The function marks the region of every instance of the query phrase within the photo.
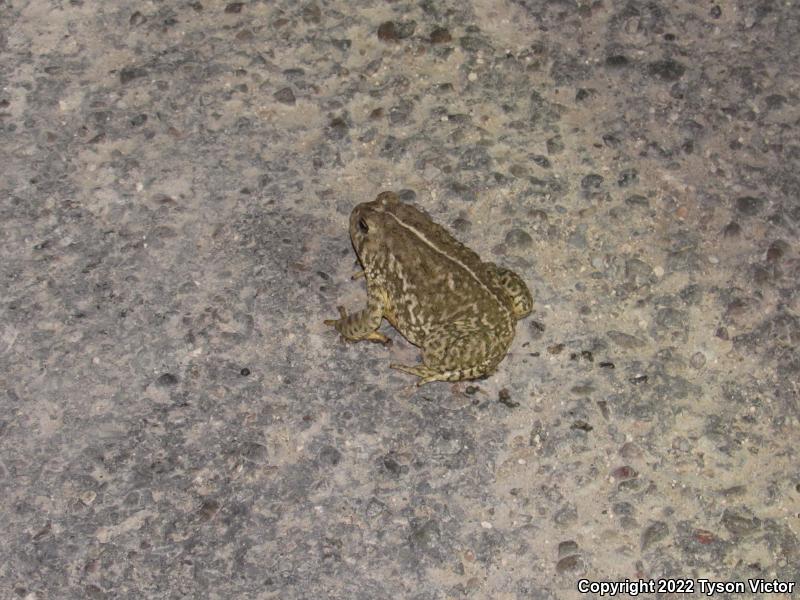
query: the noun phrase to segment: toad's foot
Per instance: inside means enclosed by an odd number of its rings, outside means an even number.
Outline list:
[[[380,343],[386,345],[391,343],[391,339],[377,331],[373,331],[354,337],[352,333],[349,336],[345,331],[345,325],[350,323],[346,309],[339,305],[337,308],[340,315],[340,319],[325,319],[324,324],[328,326],[332,326],[346,339],[350,341],[357,341],[366,340]]]
[[[438,371],[422,364],[414,366],[410,366],[397,364],[390,364],[390,367],[421,378],[415,385],[420,386],[435,381],[456,381],[462,379],[463,375],[461,371]]]

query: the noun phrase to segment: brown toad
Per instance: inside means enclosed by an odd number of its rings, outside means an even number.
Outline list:
[[[526,285],[516,273],[481,260],[477,254],[452,237],[446,229],[432,221],[426,213],[400,200],[394,192],[384,191],[373,201],[356,205],[351,214],[349,228],[352,242],[364,271],[367,287],[367,307],[349,317],[344,308],[339,307],[340,319],[324,321],[350,340],[388,341],[377,330],[384,316],[407,340],[423,349],[422,364],[414,366],[392,364],[391,367],[420,377],[418,385],[438,380],[451,381],[476,378],[490,374],[505,356],[514,336],[515,321],[531,313],[532,298]]]

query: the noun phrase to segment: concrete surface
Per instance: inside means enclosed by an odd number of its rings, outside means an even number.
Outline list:
[[[375,1],[247,2],[3,0],[0,10],[0,598],[550,599],[580,597],[577,580],[800,578],[800,356],[800,258],[800,6],[796,1]],[[384,324],[395,345],[345,344],[321,321],[364,302],[346,229],[350,207],[386,189],[402,190],[485,258],[514,268],[528,281],[537,301],[534,315],[521,323],[510,354],[494,376],[480,382],[412,387],[412,378],[387,368],[390,362],[414,362],[419,352]]]

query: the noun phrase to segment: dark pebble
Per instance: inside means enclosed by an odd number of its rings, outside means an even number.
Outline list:
[[[230,14],[236,14],[240,13],[245,3],[239,2],[230,3],[225,7],[224,12]]]
[[[535,155],[531,157],[532,162],[543,168],[550,168],[551,164],[548,158],[542,155]]]
[[[170,373],[164,373],[160,376],[159,376],[156,382],[158,386],[164,387],[175,386],[178,382],[178,377]]]
[[[579,571],[583,569],[583,560],[578,556],[574,555],[572,556],[568,556],[559,560],[556,565],[556,571],[561,574]]]
[[[511,394],[507,388],[502,388],[498,394],[498,402],[504,405],[509,408],[513,408],[518,407],[521,403],[511,400]]]
[[[518,228],[513,228],[505,235],[505,241],[508,246],[512,248],[527,248],[531,246],[533,242],[532,238],[525,230]]]
[[[701,352],[697,352],[690,358],[690,365],[696,369],[700,369],[705,366],[706,362],[706,356]]]
[[[512,176],[520,178],[525,177],[529,174],[528,168],[524,165],[518,164],[514,164],[509,167],[509,172]]]
[[[635,168],[632,168],[621,171],[619,174],[617,182],[619,187],[627,187],[638,182],[638,172]]]
[[[647,263],[637,258],[632,258],[625,261],[625,278],[636,285],[640,286],[648,282],[653,274],[653,267]]]
[[[42,539],[52,532],[52,525],[49,521],[32,537],[33,541],[38,541]]]
[[[83,597],[89,600],[102,600],[108,597],[107,596],[106,593],[98,586],[94,584],[88,584],[83,589]]]
[[[686,69],[682,64],[670,59],[659,61],[657,61],[648,65],[648,73],[652,76],[656,77],[664,81],[676,81],[684,75]]]
[[[681,290],[679,295],[684,302],[689,305],[697,305],[702,298],[703,292],[702,288],[696,284],[689,284]]]
[[[722,13],[721,7],[719,5],[715,5],[710,9],[709,14],[710,17],[714,19],[718,19],[721,17]]]
[[[352,40],[348,39],[335,39],[331,40],[331,44],[339,50],[345,52],[351,48],[352,44]]]
[[[596,94],[596,91],[592,89],[579,88],[576,92],[575,97],[575,102],[582,102]]]
[[[413,104],[409,102],[403,102],[400,104],[390,107],[388,114],[389,122],[393,125],[401,125],[407,123],[413,110]]]
[[[256,442],[247,442],[242,445],[240,451],[241,456],[254,463],[262,463],[266,462],[268,453],[266,446],[263,445]]]
[[[625,55],[614,55],[607,57],[605,62],[606,66],[613,68],[620,68],[625,67],[629,65],[630,61]]]
[[[621,143],[618,137],[612,134],[606,134],[602,136],[603,144],[608,147],[612,148],[616,148]]]
[[[631,349],[641,347],[645,345],[645,342],[635,336],[622,332],[614,330],[610,330],[606,334],[609,339],[615,344],[626,349]]]
[[[318,457],[318,462],[323,465],[330,466],[337,466],[341,461],[341,452],[337,449],[331,446],[326,446],[320,450]]]
[[[368,518],[373,519],[382,515],[387,512],[387,508],[386,504],[377,499],[377,498],[372,497],[366,507],[365,513]]]
[[[635,385],[640,385],[638,384],[646,383],[648,380],[648,376],[645,374],[639,374],[629,378],[629,382]]]
[[[547,153],[550,155],[554,155],[559,154],[564,151],[565,147],[561,136],[554,136],[556,137],[549,138],[546,142]]]
[[[559,543],[558,548],[558,555],[559,559],[569,556],[577,555],[578,551],[578,545],[575,541],[571,540],[567,540]]]
[[[144,69],[136,67],[124,67],[119,73],[120,82],[124,85],[138,78],[144,77],[146,75],[146,71]]]
[[[724,228],[723,233],[724,237],[735,237],[741,234],[741,227],[736,221],[732,221]]]
[[[595,389],[593,385],[589,383],[583,384],[578,384],[571,387],[570,390],[573,394],[579,395],[586,396],[590,395]],[[575,353],[571,354],[571,359],[575,360],[577,356]]]
[[[760,198],[749,196],[745,196],[735,199],[735,207],[738,212],[746,216],[754,216],[763,208],[764,200]]]
[[[429,37],[430,42],[434,44],[444,43],[448,43],[452,41],[452,37],[450,33],[447,29],[443,28],[435,28],[431,33]]]
[[[454,92],[454,86],[448,82],[437,84],[431,90],[436,94],[446,94]]]
[[[786,103],[787,99],[785,96],[778,94],[773,94],[765,97],[765,105],[768,110],[778,110]]]
[[[132,26],[138,26],[146,22],[147,18],[139,11],[135,11],[130,17],[129,22]]]
[[[623,480],[632,479],[638,477],[638,474],[636,470],[629,466],[625,465],[612,470],[611,475],[614,479],[619,480]]]
[[[721,521],[722,525],[733,535],[739,537],[747,535],[753,532],[759,528],[761,524],[759,519],[755,517],[747,517],[737,514],[730,509],[726,509],[723,514]]]
[[[631,503],[627,502],[618,502],[613,504],[611,509],[614,516],[634,516],[636,512],[635,507]]]
[[[764,267],[760,265],[755,265],[752,269],[752,278],[755,283],[760,286],[767,284],[771,280],[773,276],[770,269]]]
[[[130,119],[130,123],[132,127],[137,127],[143,125],[147,121],[148,117],[146,114],[140,114]]]
[[[630,206],[634,206],[649,207],[649,202],[647,198],[641,195],[636,194],[629,196],[625,199],[625,203]]]
[[[464,36],[459,39],[459,43],[462,49],[466,51],[475,53],[479,52],[483,52],[490,55],[494,50],[491,44],[485,39],[479,36]]]
[[[480,146],[466,148],[462,153],[459,163],[459,167],[463,170],[475,170],[482,171],[487,169],[491,162],[491,159],[485,147]]]
[[[728,331],[726,327],[719,327],[715,332],[715,336],[720,339],[725,340],[729,340],[729,335]]]
[[[571,233],[567,238],[567,243],[575,247],[583,249],[587,247],[587,242],[585,234],[586,226],[584,225],[578,225],[579,229]],[[583,307],[581,307],[581,311],[583,311]]]
[[[416,551],[429,552],[435,552],[439,543],[441,536],[440,527],[438,521],[433,518],[428,520],[415,520],[411,525],[411,529],[409,537],[409,541],[411,545]]]
[[[304,21],[308,23],[313,23],[317,24],[321,22],[322,15],[321,10],[318,5],[314,4],[310,4],[303,8],[301,15]]]
[[[386,21],[379,26],[377,33],[379,40],[386,42],[395,42],[410,37],[414,32],[416,28],[416,21],[400,22]]]
[[[296,101],[296,98],[291,88],[286,87],[279,90],[273,94],[275,100],[284,104],[291,105],[295,105]]]
[[[395,23],[391,21],[386,21],[379,26],[377,33],[378,37],[381,41],[388,42],[394,42],[399,40],[399,36],[397,34]]]
[[[627,459],[635,459],[643,457],[643,452],[640,447],[636,444],[632,442],[625,442],[621,447],[619,451],[620,456]]]
[[[655,322],[660,326],[666,328],[674,328],[679,329],[685,327],[688,320],[688,314],[684,311],[666,306],[665,308],[659,309],[655,317]]]
[[[747,299],[740,298],[735,298],[726,305],[726,311],[728,315],[736,315],[741,314],[747,309],[748,305]]]
[[[475,395],[479,390],[480,389],[476,386],[470,385],[465,388],[465,394],[470,395]]]
[[[197,512],[198,519],[201,523],[210,521],[218,512],[220,508],[220,505],[218,501],[212,499],[210,500],[205,500]]]
[[[396,477],[399,477],[402,473],[402,466],[392,455],[388,455],[383,458],[382,463],[384,468],[391,474]]]
[[[706,530],[698,529],[693,532],[692,537],[695,541],[701,544],[706,545],[710,544],[717,539],[715,535],[711,532]]]
[[[670,531],[667,524],[661,521],[656,521],[646,528],[642,535],[641,547],[643,551],[645,550],[654,544],[665,539]]]
[[[576,522],[578,518],[577,508],[573,505],[567,504],[557,511],[553,518],[555,523],[563,526],[572,524]]]
[[[720,491],[721,495],[727,498],[739,497],[744,495],[747,491],[747,486],[743,485],[735,485],[724,489]]]
[[[404,202],[410,203],[415,201],[417,196],[415,191],[411,189],[403,189],[397,192],[399,198]]]
[[[585,190],[594,189],[598,189],[605,179],[601,175],[592,173],[583,177],[581,181],[581,188]]]
[[[283,75],[289,79],[294,80],[301,78],[305,75],[305,70],[301,68],[289,68],[284,70],[283,71]]]
[[[607,361],[603,361],[597,364],[602,368],[614,369],[615,367],[615,363]]]
[[[788,243],[782,240],[775,240],[769,247],[767,251],[766,256],[767,261],[774,262],[780,260],[789,249]]]
[[[545,326],[542,322],[534,320],[530,320],[529,323],[530,334],[533,339],[537,339],[541,338],[545,330]]]
[[[240,375],[245,377],[250,375],[251,372],[249,368],[245,367],[240,370]]]
[[[348,125],[344,119],[340,117],[335,117],[329,124],[329,137],[332,139],[339,140],[344,138],[347,134],[349,129]]]

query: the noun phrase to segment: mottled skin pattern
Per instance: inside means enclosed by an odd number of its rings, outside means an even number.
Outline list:
[[[350,316],[339,306],[340,319],[326,321],[346,338],[352,340],[387,341],[377,330],[384,316],[407,340],[423,349],[422,365],[412,366],[392,364],[391,367],[420,377],[418,385],[438,380],[455,381],[480,377],[491,373],[506,354],[514,335],[515,321],[531,313],[532,298],[524,282],[514,272],[480,260],[478,255],[451,236],[446,229],[433,222],[427,214],[402,201],[392,192],[382,192],[375,200],[357,205],[350,216],[350,236],[363,268],[367,284],[367,307]]]

